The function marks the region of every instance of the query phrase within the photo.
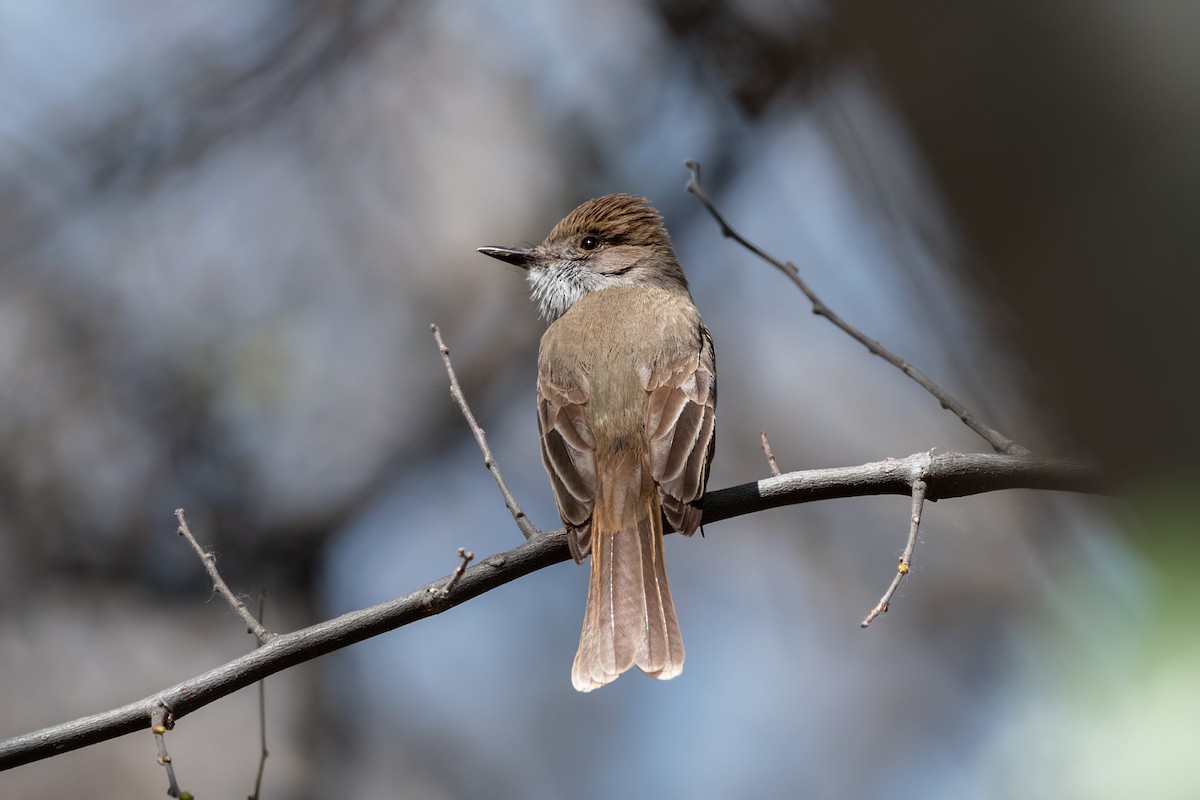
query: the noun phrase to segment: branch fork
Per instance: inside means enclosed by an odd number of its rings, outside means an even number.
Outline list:
[[[929,468],[928,463],[917,469],[910,479],[912,502],[908,537],[904,549],[899,557],[896,572],[889,586],[879,601],[871,610],[859,625],[866,629],[876,617],[888,611],[893,597],[903,579],[909,574],[919,531],[925,499],[928,488],[927,479]],[[931,450],[928,456],[931,461],[933,455]]]

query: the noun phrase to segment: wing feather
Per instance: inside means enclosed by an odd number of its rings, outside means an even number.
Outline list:
[[[701,518],[700,510],[690,504],[703,496],[715,443],[715,415],[716,395],[715,360],[711,337],[704,325],[699,325],[696,349],[665,360],[644,371],[642,377],[649,396],[646,421],[648,436],[651,474],[659,486],[667,519],[673,527],[690,536],[699,526]]]
[[[582,562],[591,550],[591,519],[596,487],[594,440],[586,416],[587,386],[557,382],[546,375],[539,375],[537,386],[538,421],[541,437],[541,452],[563,522],[567,529],[571,553],[577,562]]]

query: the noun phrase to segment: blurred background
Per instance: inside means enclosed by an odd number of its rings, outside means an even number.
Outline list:
[[[987,451],[986,445],[916,386],[816,317],[787,281],[724,238],[685,189],[685,158],[702,162],[706,186],[735,227],[775,255],[793,261],[830,306],[916,364],[1007,435],[1044,453],[1090,459],[1114,476],[1111,499],[1011,491],[928,506],[913,571],[887,615],[864,632],[857,625],[887,585],[906,532],[907,498],[850,499],[782,509],[709,526],[706,538],[668,539],[672,583],[689,655],[684,675],[666,684],[631,674],[596,694],[575,694],[568,679],[586,592],[586,570],[563,563],[439,616],[269,678],[265,798],[894,797],[899,787],[933,798],[1196,798],[1200,659],[1196,476],[1200,220],[1200,6],[1186,3],[1058,2],[890,4],[706,0],[170,2],[152,0],[0,4],[0,738],[130,702],[242,654],[253,646],[174,530],[179,506],[236,591],[267,596],[267,627],[286,631],[393,597],[452,570],[460,545],[483,557],[520,541],[448,388],[427,324],[440,323],[465,389],[516,494],[540,528],[559,526],[538,453],[532,387],[540,323],[518,272],[473,252],[476,246],[538,240],[580,200],[612,191],[646,195],[664,214],[717,347],[722,396],[711,489],[766,476],[758,432],[767,431],[783,470],[848,465],[929,450]],[[201,799],[249,795],[258,757],[257,694],[246,690],[186,717],[167,738],[182,785]],[[2,798],[161,796],[166,781],[146,732],[0,774]]]

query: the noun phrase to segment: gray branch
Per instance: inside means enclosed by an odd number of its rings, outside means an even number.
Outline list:
[[[870,352],[898,369],[936,398],[942,407],[953,412],[964,423],[992,445],[996,452],[1014,455],[1029,455],[1030,451],[985,423],[962,403],[909,362],[882,345],[879,341],[867,336],[829,308],[815,293],[801,277],[798,268],[791,262],[781,262],[745,238],[728,223],[700,183],[700,164],[690,160],[684,163],[692,175],[685,189],[695,196],[718,224],[724,237],[731,238],[746,249],[784,274],[809,300],[814,314],[823,317],[864,346]]]
[[[275,635],[255,651],[128,705],[0,742],[0,771],[151,727],[156,714],[164,708],[176,720],[233,692],[297,664],[437,614],[520,577],[571,558],[562,531],[536,537],[508,551],[489,556],[460,574],[443,576],[406,595],[290,633]],[[711,523],[776,507],[833,498],[887,494],[911,495],[913,477],[924,468],[928,488],[926,497],[929,501],[1015,488],[1084,492],[1100,491],[1101,482],[1094,470],[1080,464],[1028,456],[944,453],[931,456],[925,452],[906,457],[850,467],[798,471],[708,493],[704,500],[704,522]]]

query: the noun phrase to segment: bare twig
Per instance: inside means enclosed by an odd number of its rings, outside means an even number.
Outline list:
[[[905,547],[899,559],[896,572],[887,590],[861,623],[861,627],[865,629],[879,614],[888,612],[891,600],[905,576],[910,572],[911,565],[921,521],[924,503],[927,491],[926,470],[921,468],[912,479],[912,501],[909,532]]]
[[[437,325],[431,323],[430,328],[437,344],[450,380],[450,392],[463,414],[482,452],[485,465],[492,474],[500,490],[506,505],[521,532],[528,541],[541,533],[526,516],[508,487],[496,462],[488,446],[485,433],[471,411],[459,384],[449,356],[449,348],[445,345]]]
[[[445,576],[405,595],[373,607],[349,613],[291,633],[278,634],[253,652],[128,705],[0,742],[0,771],[147,728],[160,703],[167,703],[176,719],[289,667],[442,612],[520,577],[571,558],[563,530],[538,536],[510,550],[486,558],[467,569],[438,604],[427,603],[429,593],[441,593],[453,576]],[[1101,480],[1093,470],[1079,464],[1032,457],[989,454],[923,453],[852,467],[799,471],[706,493],[703,503],[706,524],[780,506],[840,497],[911,493],[911,474],[925,466],[929,501],[1015,488],[1088,492],[1100,491]]]
[[[460,563],[457,567],[441,590],[441,597],[447,597],[461,579],[467,568],[476,555],[472,552],[461,547],[457,549],[457,554],[460,559]]]
[[[870,352],[896,367],[936,398],[944,409],[948,409],[992,446],[996,452],[1012,455],[1029,455],[1030,451],[989,426],[941,387],[909,363],[834,313],[812,290],[801,277],[797,268],[790,262],[781,262],[746,239],[728,224],[700,183],[700,163],[689,160],[685,164],[691,175],[686,187],[699,201],[719,225],[723,236],[732,239],[755,255],[773,266],[791,280],[810,301],[813,313],[824,317],[864,346]]]
[[[427,589],[425,601],[430,608],[434,608],[440,606],[458,584],[470,563],[475,557],[474,553],[459,546],[457,553],[460,563],[440,588],[430,585]]]
[[[190,795],[180,790],[173,767],[173,762],[165,743],[165,732],[173,728],[174,722],[170,709],[165,705],[160,703],[151,711],[151,729],[154,736],[157,748],[157,763],[165,768],[169,782],[168,795],[175,798],[190,797]]]
[[[179,522],[178,532],[191,546],[204,565],[214,585],[214,589],[220,594],[247,625],[247,632],[255,636],[260,645],[269,641],[275,634],[267,630],[249,611],[244,602],[234,595],[217,570],[215,563],[215,556],[203,549],[190,531],[184,515],[184,509],[180,508],[174,512]]]
[[[777,477],[781,474],[765,431],[761,432],[761,440],[762,448],[772,475]]]
[[[269,755],[266,734],[267,728],[266,719],[265,679],[258,681],[258,696],[260,731],[260,754],[253,794],[249,796],[248,800],[258,800],[261,795],[261,784],[265,769],[265,762]],[[265,606],[266,592],[264,591],[259,595],[258,617],[260,621],[265,620]]]

